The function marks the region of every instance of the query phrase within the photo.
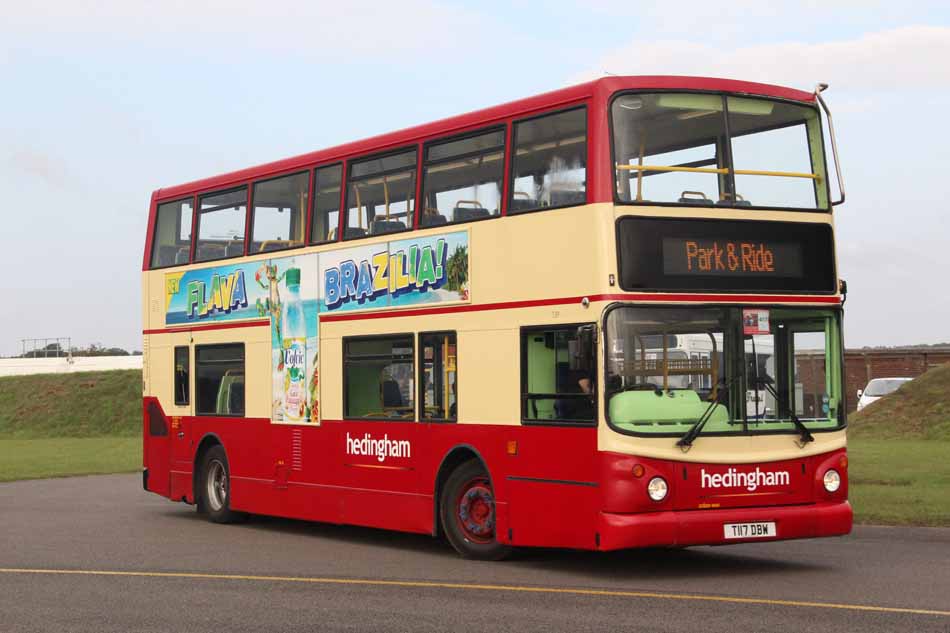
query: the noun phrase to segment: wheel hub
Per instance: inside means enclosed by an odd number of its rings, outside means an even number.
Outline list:
[[[479,479],[468,483],[463,489],[458,505],[457,518],[460,526],[466,537],[475,542],[484,543],[492,542],[495,522],[493,496],[487,481]]]

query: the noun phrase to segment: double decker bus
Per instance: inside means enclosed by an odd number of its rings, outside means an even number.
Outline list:
[[[826,157],[821,94],[720,78],[610,77],[390,134],[153,192],[143,261],[144,385],[144,489],[195,506],[215,522],[235,522],[249,513],[445,536],[462,556],[498,560],[517,545],[606,550],[651,546],[682,546],[843,535],[850,532],[843,382],[842,303],[834,246],[833,199]]]

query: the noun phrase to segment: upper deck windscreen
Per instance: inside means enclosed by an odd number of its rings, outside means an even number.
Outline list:
[[[695,93],[629,93],[614,98],[611,108],[614,158],[618,198],[622,202],[720,206],[810,209],[827,209],[829,205],[820,121],[817,108],[776,100]]]

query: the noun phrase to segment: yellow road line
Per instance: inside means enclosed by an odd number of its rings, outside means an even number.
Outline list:
[[[647,598],[663,600],[697,601],[831,609],[885,613],[928,615],[950,617],[950,611],[851,604],[756,598],[635,591],[486,584],[439,582],[435,581],[410,581],[343,578],[305,577],[177,572],[38,569],[0,568],[1,574],[32,574],[192,579],[254,581],[340,585],[375,586],[515,592],[588,596]]]

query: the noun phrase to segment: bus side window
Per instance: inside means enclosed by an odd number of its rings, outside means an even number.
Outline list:
[[[493,131],[463,138],[434,143],[426,147],[423,175],[423,205],[420,217],[420,226],[435,226],[451,223],[472,221],[496,216],[500,214],[504,167],[505,129],[498,129]]]
[[[586,131],[586,107],[521,121],[515,124],[512,157],[512,181],[508,204],[508,213],[513,214],[542,208],[581,205],[586,203],[586,162],[587,156]]]
[[[190,391],[189,387],[190,375],[189,348],[186,346],[174,347],[174,404],[180,406],[188,406],[190,401],[189,397]]]
[[[456,332],[420,334],[421,393],[420,398],[422,405],[420,420],[457,421],[457,403],[458,385]]]
[[[335,241],[338,233],[342,176],[342,163],[325,167],[315,170],[313,216],[310,240],[312,244],[318,244]]]
[[[414,417],[414,341],[411,335],[384,336],[344,339],[344,419],[384,419],[409,420]]]
[[[247,187],[243,187],[229,191],[209,194],[200,197],[197,225],[197,239],[194,258],[195,262],[241,256],[244,254],[244,248],[247,196]]]
[[[304,172],[288,176],[255,183],[253,188],[251,233],[249,253],[267,252],[302,246],[304,242],[305,223],[305,213],[308,208],[309,172]]]
[[[212,345],[196,346],[195,350],[196,366],[196,415],[226,416],[231,417],[243,417],[245,412],[245,353],[243,344]]]
[[[417,153],[414,149],[356,161],[350,164],[348,180],[346,226],[344,230],[344,239],[352,239],[407,230],[412,228],[413,222]]]
[[[592,358],[586,363],[577,363],[579,353],[578,326],[535,328],[522,330],[522,419],[529,422],[567,422],[588,423],[594,421],[596,409],[592,367],[597,367]]]
[[[151,258],[151,268],[159,268],[189,263],[190,253],[193,205],[193,199],[188,199],[158,205],[156,220],[153,236],[153,242]]]

